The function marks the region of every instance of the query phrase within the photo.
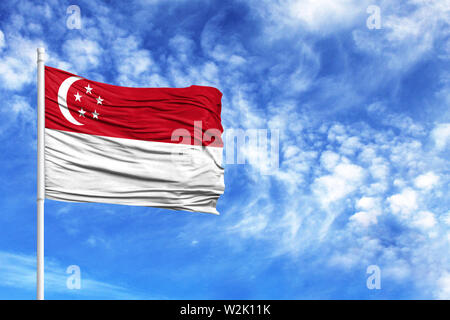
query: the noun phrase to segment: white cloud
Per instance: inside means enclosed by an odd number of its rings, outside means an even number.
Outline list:
[[[413,139],[405,139],[404,141],[397,143],[393,144],[390,153],[390,161],[396,166],[406,167],[411,170],[418,170],[423,160],[416,155],[420,154],[422,151],[422,145],[420,141]]]
[[[336,141],[340,143],[343,143],[347,137],[346,132],[346,130],[344,126],[340,124],[335,124],[329,129],[328,134],[328,140],[332,141]]]
[[[438,280],[437,282],[438,290],[437,294],[437,298],[443,300],[449,300],[450,298],[450,272],[445,272]]]
[[[370,211],[370,210],[379,209],[379,204],[378,201],[380,200],[372,197],[363,197],[359,199],[356,205],[356,208],[363,210]]]
[[[239,60],[241,56],[245,54],[246,52],[242,43],[233,37],[222,37],[224,27],[228,18],[227,14],[227,10],[219,11],[219,12],[206,23],[202,31],[200,41],[203,52],[209,57],[219,62],[223,62],[227,63],[231,61],[235,63]]]
[[[92,247],[102,246],[106,248],[110,248],[110,244],[108,240],[100,236],[92,235],[88,237],[88,239],[84,242],[87,244]]]
[[[335,27],[341,28],[345,26],[351,25],[356,17],[364,17],[365,10],[367,1],[345,0],[337,0],[333,1],[321,0],[302,0],[298,1],[288,1],[286,8],[292,18],[301,20],[311,30],[323,32],[325,30],[331,30],[337,28]]]
[[[363,182],[365,173],[363,168],[357,165],[349,163],[339,163],[333,170],[333,174],[322,176],[316,179],[312,187],[316,196],[322,204],[323,206],[327,207],[331,203],[341,199],[356,190]]]
[[[15,90],[21,89],[25,85],[35,81],[36,59],[36,48],[45,46],[41,41],[35,41],[19,36],[11,36],[8,40],[8,46],[4,49],[0,58],[0,79],[2,87],[6,89]]]
[[[296,146],[290,145],[285,148],[284,147],[283,153],[284,151],[284,156],[287,160],[288,159],[296,155],[300,152],[300,149]]]
[[[13,100],[13,102],[10,110],[16,115],[19,116],[23,116],[27,122],[31,122],[35,117],[34,113],[35,113],[33,108],[31,108],[31,107],[24,97],[18,96],[14,96],[12,100]]]
[[[374,33],[373,30],[356,29],[353,32],[353,38],[357,47],[367,53],[381,58],[384,69],[393,69],[401,72],[405,72],[425,55],[434,49],[434,43],[449,23],[448,6],[448,0],[442,1],[414,0],[405,1],[401,4],[394,1],[383,1],[381,8],[382,32]]]
[[[69,294],[74,294],[75,296],[104,298],[105,297],[116,299],[138,299],[139,297],[126,288],[96,280],[92,278],[81,269],[81,290],[69,290],[66,286],[67,277],[66,270],[58,261],[46,258],[45,283],[47,292],[55,292]],[[0,251],[0,265],[2,272],[0,272],[0,285],[15,288],[24,289],[34,294],[36,283],[36,256]]]
[[[0,30],[0,52],[1,50],[5,45],[5,41],[4,34],[2,31],[2,30]]]
[[[420,189],[423,189],[428,190],[433,188],[439,181],[439,177],[432,172],[429,172],[424,174],[417,177],[414,181],[415,186]]]
[[[385,159],[381,157],[378,157],[373,159],[370,167],[370,172],[373,178],[377,180],[385,180],[387,177],[389,173],[389,164]]]
[[[404,134],[415,136],[420,136],[424,135],[425,131],[422,125],[414,121],[409,117],[402,113],[390,113],[386,112],[388,108],[382,103],[378,102],[369,105],[368,110],[370,115],[375,118],[381,123],[385,125],[390,127],[399,129]],[[382,115],[380,118],[380,113]]]
[[[433,213],[428,211],[421,211],[414,215],[412,224],[417,227],[423,229],[429,229],[435,226],[437,222]]]
[[[81,72],[83,71],[96,69],[100,64],[103,51],[100,45],[95,41],[87,39],[76,38],[65,41],[63,45],[63,50],[66,56],[67,56],[67,60],[71,62],[76,70],[76,72]]]
[[[400,193],[394,195],[388,198],[387,200],[393,213],[396,214],[400,214],[406,216],[410,214],[418,208],[417,199],[417,193],[410,188],[406,188]]]
[[[373,224],[377,224],[377,216],[381,214],[380,199],[372,197],[361,197],[357,202],[355,208],[362,211],[357,212],[348,219],[355,222],[364,227],[367,227]]]
[[[444,123],[436,126],[433,130],[431,134],[432,137],[434,141],[436,148],[441,151],[445,149],[447,146],[450,140],[450,123]]]
[[[359,212],[357,212],[349,218],[351,220],[349,221],[354,221],[358,223],[360,225],[364,227],[367,227],[378,222],[377,221],[376,215],[370,212],[362,211]]]
[[[362,150],[359,155],[358,158],[363,162],[368,163],[372,162],[372,158],[373,160],[376,156],[376,153],[375,146],[369,146],[365,145],[367,146],[363,146]]]
[[[134,86],[149,86],[146,82],[151,73],[157,74],[159,70],[152,57],[149,51],[140,47],[140,42],[133,36],[130,36],[116,39],[113,45],[115,64],[119,74],[118,78],[121,85]]]
[[[259,234],[266,228],[268,221],[266,216],[262,214],[256,215],[249,215],[234,225],[229,228],[230,231],[239,231],[244,236],[255,236]]]
[[[321,165],[326,169],[329,171],[331,171],[335,168],[338,163],[340,158],[339,154],[336,153],[332,151],[326,151],[324,152],[323,152],[320,158]]]
[[[191,39],[181,35],[177,35],[169,40],[169,44],[170,48],[174,51],[180,61],[184,63],[188,63],[192,61],[193,57],[193,51],[195,47],[195,42]]]
[[[447,213],[442,216],[442,218],[443,222],[448,226],[450,226],[450,212]]]
[[[356,151],[362,147],[362,145],[360,142],[358,137],[352,136],[353,137],[349,137],[346,139],[344,141],[341,145],[340,149],[340,153],[349,156],[354,155]]]
[[[412,273],[413,271],[411,265],[406,260],[401,258],[398,253],[394,253],[396,256],[391,259],[388,258],[389,263],[382,269],[382,274],[385,279],[392,279],[398,281],[403,281],[412,278]]]
[[[26,128],[33,132],[36,127],[36,112],[30,105],[25,97],[17,95],[14,95],[8,99],[5,99],[3,104],[0,107],[0,134],[7,130],[11,128]]]
[[[273,38],[279,38],[282,32],[287,28],[300,30],[305,29],[310,32],[329,33],[344,29],[355,24],[360,19],[360,25],[365,27],[366,13],[366,9],[370,1],[366,0],[359,1],[355,0],[337,0],[333,1],[321,0],[282,0],[280,1],[253,1],[252,3],[254,8],[262,17],[266,22],[266,34]]]

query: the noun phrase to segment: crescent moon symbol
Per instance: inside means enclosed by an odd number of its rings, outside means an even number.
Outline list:
[[[58,91],[58,102],[60,110],[62,114],[66,119],[67,120],[73,124],[78,125],[83,125],[83,124],[77,121],[71,114],[68,108],[67,101],[67,95],[70,88],[73,83],[83,78],[72,76],[63,81]]]

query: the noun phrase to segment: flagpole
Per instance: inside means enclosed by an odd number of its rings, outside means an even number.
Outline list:
[[[38,48],[37,51],[37,118],[37,280],[37,300],[44,300],[44,209],[45,187],[44,164],[44,148],[45,104],[45,91],[44,62],[45,48]]]

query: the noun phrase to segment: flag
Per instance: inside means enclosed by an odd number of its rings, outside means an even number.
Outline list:
[[[78,202],[96,202],[155,207],[217,214],[216,204],[224,189],[224,170],[222,166],[223,143],[221,137],[223,130],[221,123],[221,92],[216,88],[204,86],[192,86],[184,88],[136,88],[116,86],[89,80],[58,69],[45,66],[45,195],[47,199]]]

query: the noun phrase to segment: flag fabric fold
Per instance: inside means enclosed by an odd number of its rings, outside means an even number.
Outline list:
[[[224,170],[222,166],[222,156],[221,93],[217,88],[202,86],[192,86],[185,88],[135,88],[115,86],[90,80],[47,66],[45,70],[45,192],[46,198],[65,201],[110,203],[165,208],[218,214],[216,204],[224,189]]]

